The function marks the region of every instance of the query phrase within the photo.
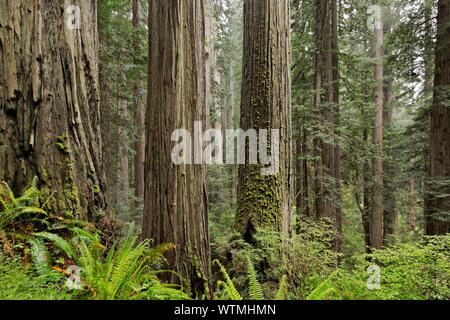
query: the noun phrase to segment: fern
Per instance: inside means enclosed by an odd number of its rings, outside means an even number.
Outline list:
[[[264,297],[261,286],[257,279],[256,271],[255,270],[252,262],[250,258],[247,255],[247,272],[249,280],[249,295],[251,300],[264,300]]]
[[[221,281],[218,281],[217,284],[218,287],[224,287],[226,290],[231,300],[242,300],[242,298],[238,291],[236,289],[233,283],[226,270],[220,263],[218,260],[214,260],[212,264],[217,264],[219,267],[221,272],[225,279],[225,282]]]
[[[280,281],[279,288],[277,293],[275,297],[275,300],[284,300],[286,296],[287,292],[287,279],[286,275],[283,275],[282,279]]]
[[[72,247],[69,242],[57,235],[52,233],[44,232],[40,232],[42,233],[34,233],[33,235],[38,237],[43,238],[52,242],[59,248],[63,250],[70,259],[72,259],[74,255],[74,253]]]
[[[44,276],[48,274],[50,270],[50,267],[48,261],[48,255],[49,257],[48,251],[42,239],[38,238],[32,239],[34,238],[29,238],[29,242],[31,246],[31,254],[34,265],[38,273],[42,276]]]
[[[311,292],[311,294],[305,299],[308,300],[326,300],[331,294],[331,293],[335,291],[332,281],[335,276],[337,275],[338,271],[335,271],[324,281],[315,289]]]

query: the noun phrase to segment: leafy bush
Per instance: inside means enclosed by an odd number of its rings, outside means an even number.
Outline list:
[[[335,299],[407,300],[419,300],[450,299],[450,270],[449,265],[450,235],[426,237],[420,242],[399,243],[383,249],[375,251],[371,254],[365,254],[354,258],[356,261],[354,270],[342,273],[336,284]],[[369,290],[366,285],[368,275],[366,271],[369,265],[374,263],[370,261],[377,261],[380,266],[381,276],[380,290]]]
[[[267,297],[274,297],[277,293],[281,279],[286,276],[286,285],[289,289],[286,298],[293,299],[304,299],[326,279],[337,268],[339,255],[333,250],[334,242],[334,232],[325,221],[319,222],[307,218],[303,218],[298,221],[297,229],[300,233],[290,238],[272,230],[261,230],[254,235],[255,243],[249,244],[242,240],[239,235],[234,235],[230,238],[213,244],[213,252],[218,257],[222,257],[221,262],[229,271],[230,276],[234,279],[238,290],[247,294],[248,289],[247,282],[247,268],[248,264],[247,257],[251,259],[259,276],[263,293]]]

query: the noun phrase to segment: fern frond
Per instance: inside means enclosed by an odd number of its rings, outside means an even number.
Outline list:
[[[329,297],[331,293],[335,291],[333,287],[332,279],[335,277],[338,272],[339,271],[335,271],[324,281],[315,289],[311,292],[311,294],[305,299],[308,300],[324,300]]]
[[[249,295],[251,300],[264,300],[264,297],[261,286],[257,279],[256,271],[255,270],[252,262],[250,258],[248,256],[247,258],[247,272],[249,280]]]
[[[221,284],[225,285],[225,287],[227,290],[232,301],[233,300],[242,300],[242,298],[238,291],[236,290],[234,285],[226,270],[218,260],[214,260],[212,265],[217,264],[219,267],[221,272],[225,279],[225,282],[221,281],[218,281],[218,285]]]
[[[63,250],[71,260],[74,256],[74,253],[72,248],[70,244],[66,240],[59,236],[55,234],[46,232],[43,232],[39,233],[35,233],[32,235],[43,238],[52,242],[59,248]]]
[[[38,238],[31,238],[30,237],[29,242],[31,246],[31,254],[34,265],[36,269],[41,276],[46,275],[50,271],[50,267],[48,261],[48,255],[49,257],[48,251],[42,239]]]
[[[283,275],[282,279],[280,281],[279,288],[277,293],[275,297],[275,300],[284,300],[286,296],[287,292],[287,281],[286,283],[287,278],[286,275]]]

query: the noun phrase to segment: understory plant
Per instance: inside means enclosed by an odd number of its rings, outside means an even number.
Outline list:
[[[151,249],[149,239],[138,243],[138,238],[130,232],[122,241],[114,243],[112,247],[106,252],[104,247],[100,242],[99,235],[82,229],[72,228],[74,232],[73,237],[68,241],[57,235],[46,232],[35,234],[37,239],[44,239],[51,242],[66,253],[69,258],[73,259],[76,269],[81,272],[77,275],[57,267],[52,268],[61,272],[72,278],[77,277],[80,285],[78,290],[80,295],[89,298],[104,300],[153,299],[163,300],[168,299],[188,299],[187,295],[182,291],[170,285],[163,284],[158,280],[156,267],[164,260],[164,253],[173,247],[169,244],[164,244]],[[39,261],[45,264],[44,260]]]

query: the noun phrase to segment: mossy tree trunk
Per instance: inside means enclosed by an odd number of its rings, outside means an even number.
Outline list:
[[[290,234],[292,227],[291,223],[294,185],[293,178],[292,136],[291,119],[291,93],[290,52],[291,48],[290,35],[290,9],[288,0],[245,0],[244,5],[244,44],[241,119],[240,126],[243,130],[254,129],[280,129],[280,157],[279,161],[280,167],[276,175],[262,176],[260,170],[263,165],[251,164],[240,165],[239,172],[238,194],[236,220],[236,227],[238,231],[247,236],[246,240],[251,240],[253,234],[258,228],[267,227]]]
[[[38,177],[45,198],[50,198],[45,210],[58,215],[72,214],[81,219],[95,220],[99,211],[107,208],[104,194],[105,188],[101,160],[102,147],[99,124],[98,46],[96,1],[77,1],[0,0],[0,180],[6,181],[16,193],[20,193],[34,177]],[[69,28],[67,24],[75,16],[66,10],[75,3],[80,10],[80,29]]]
[[[146,124],[145,197],[144,204],[143,237],[153,239],[157,244],[171,242],[177,248],[168,254],[169,267],[184,277],[192,294],[197,296],[210,295],[208,279],[211,279],[211,269],[208,218],[208,204],[206,184],[206,167],[202,165],[176,165],[172,162],[171,153],[174,143],[170,141],[173,130],[185,129],[194,134],[194,121],[202,121],[204,130],[209,129],[206,111],[206,104],[205,36],[204,6],[202,0],[173,0],[167,1],[149,0],[149,71],[148,104]],[[178,276],[174,274],[167,274],[167,281],[178,282]]]
[[[427,233],[431,235],[440,234],[445,234],[450,232],[450,138],[449,140],[450,129],[450,51],[448,50],[450,42],[450,0],[438,0],[438,12],[437,23],[438,29],[436,47],[436,61],[434,89],[434,95],[431,115],[431,151],[428,187],[429,197],[427,217]]]

